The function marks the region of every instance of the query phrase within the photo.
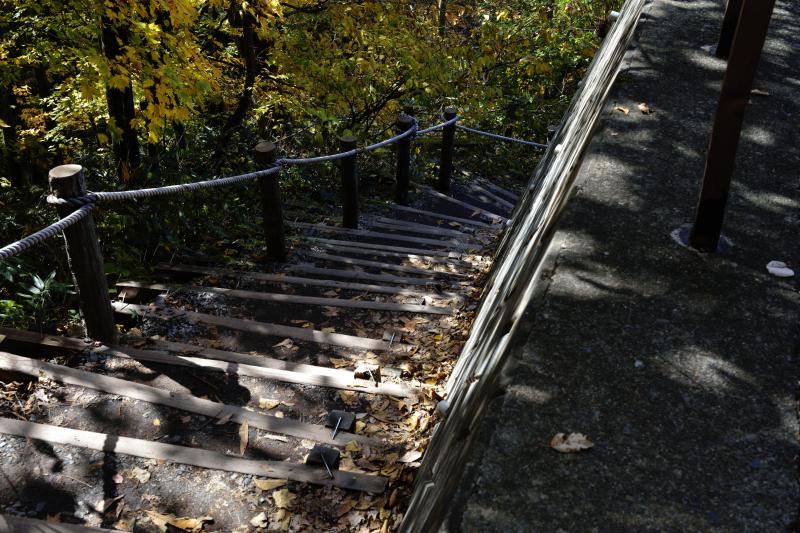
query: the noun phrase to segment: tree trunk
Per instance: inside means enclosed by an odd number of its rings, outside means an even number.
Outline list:
[[[447,24],[446,16],[446,12],[448,1],[446,0],[438,0],[438,19],[439,35],[444,36],[446,32],[446,22]]]
[[[117,161],[117,175],[124,182],[130,182],[132,172],[139,168],[141,163],[139,143],[136,132],[131,125],[131,121],[135,118],[135,107],[132,87],[130,83],[122,90],[107,86],[106,91],[107,104],[110,118],[114,125],[120,130],[119,135],[112,136],[114,154]],[[115,28],[109,19],[103,17],[102,40],[102,46],[104,55],[112,65],[116,63],[124,64],[124,59],[120,57],[124,45],[128,39],[127,30],[119,28]]]

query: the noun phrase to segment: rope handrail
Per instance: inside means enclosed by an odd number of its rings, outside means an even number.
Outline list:
[[[409,129],[393,137],[368,146],[356,148],[345,152],[307,158],[282,158],[275,162],[279,165],[303,165],[319,163],[338,160],[353,156],[363,152],[368,152],[392,144],[409,136],[417,135],[417,126],[415,122]]]
[[[0,260],[6,260],[43,241],[53,237],[65,229],[71,226],[79,221],[89,214],[94,205],[90,204],[81,206],[80,208],[54,223],[28,236],[7,245],[0,249]]]
[[[461,125],[456,125],[457,128],[467,132],[503,141],[515,143],[534,147],[540,149],[547,149],[548,145],[520,139],[505,136],[479,130]]]
[[[415,138],[453,125],[457,128],[467,132],[499,140],[531,146],[541,149],[546,149],[547,145],[499,135],[456,124],[461,117],[457,116],[421,130],[416,119],[412,118],[412,124],[408,129],[380,142],[343,152],[307,158],[281,158],[268,168],[243,174],[194,182],[126,191],[111,191],[89,192],[84,196],[67,198],[60,198],[53,195],[47,196],[47,203],[54,205],[66,205],[76,208],[76,211],[53,224],[29,236],[14,242],[0,249],[0,261],[9,258],[54,235],[85,217],[96,203],[107,201],[117,201],[160,196],[240,183],[277,173],[285,166],[306,165],[334,161],[354,156],[361,153],[373,151],[399,141],[408,137]]]

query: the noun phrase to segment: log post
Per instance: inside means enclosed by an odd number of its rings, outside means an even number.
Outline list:
[[[443,127],[439,174],[437,188],[441,192],[449,192],[450,186],[453,170],[453,162],[454,143],[456,127],[455,122],[454,124]],[[444,110],[444,120],[447,121],[454,119],[457,115],[457,111],[454,107],[449,107]]]
[[[410,178],[410,172],[411,150],[412,140],[410,135],[396,142],[397,150],[396,188],[395,193],[395,203],[405,206],[408,202],[408,194]],[[400,115],[396,125],[399,134],[413,127],[414,122],[412,117],[404,113]]]
[[[357,229],[359,217],[359,186],[357,172],[357,155],[353,155],[341,160],[341,164],[343,211],[343,217],[342,221],[343,227],[348,228]],[[345,152],[356,149],[357,144],[356,138],[351,136],[344,136],[340,138],[341,151]]]
[[[94,220],[91,213],[64,231],[68,261],[78,296],[81,313],[89,336],[97,340],[110,344],[116,343],[118,337],[112,308],[110,302],[108,285]],[[87,194],[83,166],[72,164],[57,166],[49,171],[49,183],[52,194],[59,198],[81,197]],[[67,205],[57,205],[58,215],[63,218],[77,209]]]
[[[258,178],[262,208],[262,221],[267,248],[268,257],[273,260],[281,262],[285,260],[287,255],[280,186],[279,181],[279,172]],[[259,142],[254,149],[254,160],[260,169],[265,169],[274,164],[277,158],[277,150],[275,144],[268,142]]]
[[[730,187],[745,109],[749,100],[753,82],[768,28],[775,0],[743,0],[741,14],[731,49],[727,68],[723,81],[710,139],[700,196],[697,206],[695,222],[689,236],[689,245],[701,251],[713,252],[717,250]]]

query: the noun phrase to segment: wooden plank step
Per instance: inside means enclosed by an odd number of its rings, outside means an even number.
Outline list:
[[[428,225],[399,219],[394,219],[386,217],[376,217],[369,222],[371,226],[398,231],[405,231],[427,235],[437,235],[461,239],[465,239],[473,242],[478,241],[473,234],[432,225]]]
[[[218,277],[239,278],[270,282],[348,290],[362,292],[413,296],[417,297],[438,298],[443,297],[435,293],[428,293],[408,288],[370,284],[353,283],[339,281],[297,277],[280,274],[270,274],[258,272],[225,269],[188,265],[166,265],[162,264],[157,267],[161,271],[185,274],[208,275]]]
[[[487,218],[494,221],[503,223],[507,222],[507,218],[491,211],[439,192],[429,187],[420,185],[419,188],[426,193],[437,198],[444,200],[462,207]]]
[[[515,204],[519,201],[519,196],[515,193],[499,186],[491,182],[487,181],[482,181],[481,184],[486,188],[490,190],[499,195],[504,197]]]
[[[286,222],[289,226],[302,229],[307,229],[318,232],[337,233],[376,239],[404,242],[410,242],[416,244],[424,244],[446,249],[451,248],[462,250],[470,250],[476,248],[454,239],[427,239],[419,237],[355,229],[344,228],[320,224],[315,224],[296,222]]]
[[[355,280],[369,280],[408,285],[431,286],[441,286],[448,287],[451,285],[445,281],[431,278],[427,279],[388,275],[389,274],[374,274],[353,270],[343,270],[318,267],[307,264],[296,264],[286,266],[290,271],[315,275],[320,275],[336,277],[343,277]],[[440,293],[448,296],[452,293]]]
[[[325,261],[336,262],[351,265],[362,266],[385,270],[392,270],[405,273],[432,276],[430,277],[443,276],[459,277],[462,278],[468,276],[458,273],[432,270],[370,260],[353,258],[309,251],[302,251],[304,256]]]
[[[292,304],[312,305],[334,307],[364,309],[393,312],[451,315],[454,312],[450,307],[440,307],[415,304],[409,304],[389,302],[380,302],[321,297],[317,297],[243,290],[193,285],[189,286],[173,284],[151,284],[131,281],[115,283],[117,287],[142,289],[165,292],[170,291],[184,291],[214,293],[236,298]]]
[[[378,351],[406,351],[408,346],[395,344],[390,347],[388,342],[380,340],[336,333],[327,333],[317,330],[255,321],[251,320],[220,316],[183,310],[119,302],[112,302],[112,306],[117,312],[129,314],[136,316],[148,316],[164,320],[175,318],[184,318],[189,321],[273,337],[285,338],[287,337],[308,342],[353,348],[354,349]]]
[[[52,523],[43,520],[0,514],[0,533],[107,533],[125,533],[119,530],[113,530],[66,523]]]
[[[94,346],[94,342],[68,337],[54,336],[7,328],[0,328],[0,338],[30,344],[83,352],[87,350],[101,354],[157,363],[198,368],[205,370],[222,372],[297,384],[322,386],[359,392],[405,397],[417,395],[417,390],[401,384],[381,383],[376,386],[369,381],[355,380],[350,371],[286,361],[259,355],[245,354],[162,340],[155,340],[130,336],[124,337],[130,342],[146,342],[148,346],[156,349],[143,349],[125,345],[107,346]],[[381,368],[384,373],[397,376],[401,373],[398,369]]]
[[[327,249],[335,252],[382,257],[389,257],[423,261],[434,264],[458,266],[471,269],[476,268],[470,263],[457,259],[450,259],[410,253],[387,251],[380,249],[375,249],[367,247],[353,246],[349,246],[350,241],[342,241],[317,238],[310,237],[305,240],[312,242],[314,247]]]
[[[451,252],[403,247],[375,244],[356,241],[329,239],[320,237],[304,236],[301,239],[311,242],[340,246],[345,246],[353,248],[362,248],[372,252],[376,250],[394,252],[406,255],[410,257],[418,257],[433,261],[434,260],[445,263],[453,262],[455,264],[461,263],[470,264],[460,260],[463,254],[456,252]]]
[[[497,223],[493,224],[465,218],[457,217],[437,212],[423,210],[421,209],[391,203],[386,205],[391,209],[404,212],[412,213],[427,217],[456,222],[463,225],[467,225],[490,230],[498,230],[500,227]]]
[[[387,481],[384,477],[333,470],[333,480],[324,468],[316,468],[301,464],[277,461],[245,459],[207,450],[101,433],[78,430],[5,418],[0,418],[0,432],[50,443],[75,446],[100,451],[116,453],[213,469],[279,479],[285,479],[327,486],[335,486],[347,489],[381,494],[385,489]]]
[[[477,183],[472,182],[468,185],[470,189],[478,194],[478,198],[487,203],[493,203],[502,207],[509,211],[513,211],[515,204],[486,189]]]
[[[248,410],[239,406],[225,404],[197,397],[189,394],[177,393],[130,381],[36,360],[0,351],[0,369],[22,373],[33,376],[44,376],[60,383],[78,386],[172,408],[217,419],[225,419],[238,424],[246,422],[252,427],[271,432],[343,446],[348,442],[354,440],[373,445],[380,441],[356,434],[345,433],[332,440],[332,432],[323,425],[307,423]]]

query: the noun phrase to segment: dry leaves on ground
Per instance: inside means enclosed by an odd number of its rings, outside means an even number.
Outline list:
[[[581,433],[571,433],[567,434],[563,433],[558,433],[550,440],[550,447],[561,453],[575,453],[592,448],[595,445],[589,440],[587,436]]]

